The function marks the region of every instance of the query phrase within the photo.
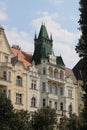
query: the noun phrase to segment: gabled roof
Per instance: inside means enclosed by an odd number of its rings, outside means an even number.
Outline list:
[[[57,65],[64,66],[65,66],[65,65],[61,56],[57,56],[56,59]]]
[[[12,47],[11,49],[14,55],[17,56],[18,56],[18,58],[22,61],[25,68],[27,68],[31,66],[32,59],[32,55],[22,51],[19,49]]]
[[[0,25],[0,35],[2,35],[2,39],[3,45],[1,48],[1,51],[5,53],[11,54],[12,53],[8,40],[3,27]]]
[[[39,33],[38,38],[44,38],[49,39],[49,38],[45,25],[41,25],[41,28]]]

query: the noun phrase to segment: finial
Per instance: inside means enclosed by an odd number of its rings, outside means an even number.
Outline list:
[[[52,37],[52,33],[50,33],[50,40],[53,41]]]

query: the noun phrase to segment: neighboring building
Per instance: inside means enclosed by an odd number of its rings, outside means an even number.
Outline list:
[[[78,109],[78,113],[80,113],[84,105],[83,104],[83,100],[82,102],[83,98],[82,100],[83,96],[83,92],[84,94],[82,87],[81,88],[83,81],[82,83],[83,79],[82,66],[84,64],[82,59],[80,59],[78,63],[75,65],[73,69],[72,69],[78,82],[78,86],[76,87],[77,99]]]
[[[6,93],[7,97],[10,98],[13,104],[15,109],[23,109],[27,110],[31,112],[31,114],[38,109],[42,107],[49,106],[56,109],[59,116],[60,117],[63,115],[71,116],[72,112],[78,114],[79,112],[78,106],[79,102],[78,97],[78,92],[80,85],[78,84],[78,80],[74,74],[72,70],[66,67],[63,60],[61,56],[55,56],[54,52],[53,51],[53,45],[52,34],[49,38],[45,25],[42,25],[38,37],[35,33],[34,46],[34,52],[33,56],[22,51],[19,46],[16,45],[11,47],[10,46],[8,42],[3,28],[1,26],[0,29],[0,89],[5,93]]]
[[[26,103],[27,99],[27,75],[26,66],[25,62],[22,61],[22,56],[24,59],[25,53],[24,55],[21,51],[21,54],[19,48],[17,48],[17,55],[15,52],[12,47],[12,49],[11,49],[5,34],[3,27],[0,26],[0,89],[5,93],[7,97],[11,99],[12,102],[15,109],[25,109],[26,111],[27,107],[27,101]],[[30,64],[29,65],[30,67]]]

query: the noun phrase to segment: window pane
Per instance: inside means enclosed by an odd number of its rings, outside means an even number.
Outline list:
[[[16,93],[16,103],[18,104],[22,104],[22,94]]]

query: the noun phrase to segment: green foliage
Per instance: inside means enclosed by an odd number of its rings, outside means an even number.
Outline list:
[[[29,130],[30,126],[30,113],[29,115],[28,111],[22,110],[18,110],[20,111],[16,111],[15,114],[13,122],[14,122],[14,126],[12,123],[12,129],[15,130],[15,129],[18,130]]]
[[[14,114],[13,107],[10,100],[6,98],[6,96],[2,93],[0,91],[0,130],[10,130],[11,128],[10,127],[11,121],[13,118]]]
[[[53,130],[55,126],[55,125],[57,122],[57,115],[55,110],[50,108],[51,107],[45,107],[47,108],[42,108],[36,112],[35,113],[32,117],[31,124],[32,124],[32,128],[35,130]]]
[[[59,130],[82,130],[82,126],[83,126],[81,117],[79,116],[75,116],[77,115],[73,114],[72,117],[69,118],[65,116],[61,118],[61,119],[58,125]]]
[[[6,97],[3,93],[0,92],[0,130],[30,130],[30,114],[26,111],[22,110],[18,111],[14,111],[13,106],[11,103],[11,101],[7,98]]]
[[[80,3],[80,7],[79,9],[80,13],[80,17],[79,22],[81,34],[79,41],[76,47],[76,50],[79,55],[83,60],[82,71],[81,69],[83,76],[83,84],[82,89],[83,87],[84,93],[83,97],[84,107],[82,112],[83,124],[84,124],[82,129],[87,129],[87,0],[80,0],[79,5]]]
[[[87,0],[80,0],[79,4],[80,2],[80,9],[79,7],[80,13],[80,18],[78,22],[79,22],[80,28],[79,28],[81,31],[81,36],[79,40],[78,45],[76,47],[77,54],[78,52],[80,57],[84,57],[87,56]]]
[[[64,117],[60,118],[60,123],[59,121],[58,126],[59,130],[68,130],[69,126],[69,117],[68,119],[65,115]]]

